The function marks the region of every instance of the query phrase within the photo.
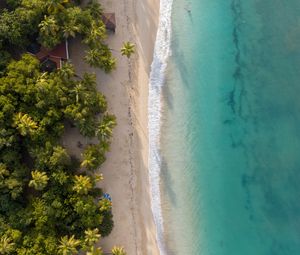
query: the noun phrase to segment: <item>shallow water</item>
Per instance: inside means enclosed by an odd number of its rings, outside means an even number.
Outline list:
[[[174,0],[172,22],[172,55],[169,60],[165,83],[162,94],[163,102],[161,137],[161,182],[164,223],[165,243],[168,254],[181,255],[295,255],[300,254],[300,109],[300,0]]]

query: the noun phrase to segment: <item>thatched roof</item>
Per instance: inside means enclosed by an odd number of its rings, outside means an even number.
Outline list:
[[[103,13],[102,16],[102,20],[106,27],[106,29],[111,31],[115,32],[116,26],[116,24],[115,13]]]

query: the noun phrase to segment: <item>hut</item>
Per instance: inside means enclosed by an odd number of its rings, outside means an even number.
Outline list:
[[[68,44],[67,40],[66,41],[62,43],[53,48],[53,49],[49,50],[41,46],[37,43],[32,43],[27,49],[27,51],[38,58],[41,63],[42,68],[46,71],[53,71],[54,69],[61,68],[63,64],[63,62],[69,59]]]
[[[114,33],[115,33],[116,25],[115,13],[103,13],[102,16],[102,20],[105,25],[106,29],[113,32]]]

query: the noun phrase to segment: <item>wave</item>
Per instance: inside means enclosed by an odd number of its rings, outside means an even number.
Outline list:
[[[166,251],[163,238],[164,233],[161,203],[160,182],[161,161],[160,150],[160,140],[161,118],[161,96],[162,88],[165,82],[165,74],[168,58],[170,55],[171,33],[171,17],[173,0],[160,0],[160,14],[156,40],[154,50],[153,61],[151,67],[149,88],[148,111],[149,116],[148,119],[149,143],[149,174],[151,197],[151,206],[155,224],[156,226],[156,236],[159,249],[161,255],[165,255]]]

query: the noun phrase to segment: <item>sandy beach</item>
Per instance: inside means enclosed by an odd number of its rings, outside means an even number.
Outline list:
[[[118,124],[114,131],[111,150],[107,155],[107,160],[99,170],[104,176],[104,181],[98,185],[111,195],[113,202],[113,212],[115,225],[111,234],[107,237],[102,239],[100,244],[103,248],[104,252],[108,252],[114,245],[124,246],[129,255],[152,255],[159,254],[156,239],[156,232],[151,209],[149,189],[148,166],[148,133],[147,129],[148,119],[148,89],[150,66],[152,62],[154,44],[156,36],[159,12],[159,0],[123,0],[119,1],[107,0],[100,0],[106,12],[115,12],[117,26],[115,34],[109,34],[107,41],[112,49],[114,55],[118,61],[117,69],[110,74],[106,74],[100,70],[91,68],[83,62],[84,48],[77,40],[70,42],[70,57],[79,75],[86,71],[96,73],[99,90],[104,93],[108,101],[109,111],[116,115]],[[64,142],[75,154],[80,155],[80,150],[77,145],[78,141],[85,144],[86,140],[81,139],[77,132],[71,129]],[[130,41],[136,44],[136,54],[129,60],[118,52],[124,41]]]

